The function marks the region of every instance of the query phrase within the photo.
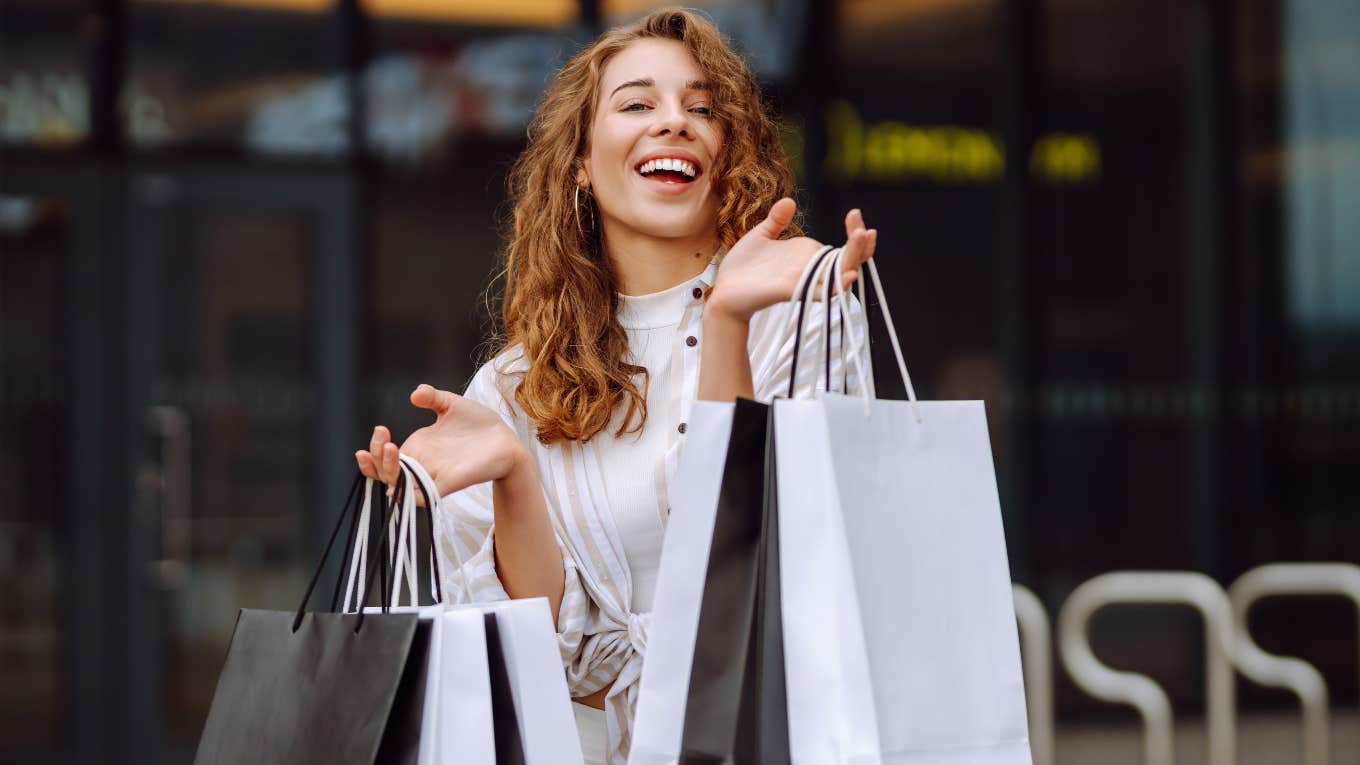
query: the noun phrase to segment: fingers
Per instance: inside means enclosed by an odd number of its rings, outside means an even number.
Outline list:
[[[793,199],[789,197],[783,197],[774,203],[765,219],[757,226],[761,231],[763,235],[770,239],[776,239],[792,221],[797,208]]]
[[[396,444],[389,441],[384,445],[382,453],[382,469],[383,481],[389,485],[387,496],[392,496],[399,471],[399,449]]]
[[[440,416],[447,414],[455,402],[457,396],[451,392],[435,388],[427,384],[422,383],[411,393],[410,400],[413,405],[422,408],[430,409]]]
[[[861,210],[858,207],[849,211],[846,216],[845,222],[847,241],[851,238],[856,230],[860,230],[865,228]]]
[[[848,289],[858,278],[858,270],[873,254],[876,247],[877,229],[865,229],[862,211],[857,208],[848,212],[845,220],[847,239],[840,277],[840,289]]]
[[[368,451],[360,450],[355,453],[356,462],[361,473],[367,478],[380,481],[390,485],[394,484],[399,473],[398,467],[400,451],[391,440],[390,433],[386,427],[379,425],[374,428]]]
[[[369,479],[378,479],[377,467],[370,453],[364,450],[360,450],[355,453],[357,466],[363,476]]]

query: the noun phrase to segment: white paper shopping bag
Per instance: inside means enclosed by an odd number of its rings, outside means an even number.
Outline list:
[[[828,459],[829,437],[825,418],[818,400],[777,400],[773,406],[779,524],[780,572],[790,756],[793,763],[861,763],[868,765],[880,762],[881,750],[872,673],[833,463]]]
[[[461,762],[496,762],[493,710],[489,677],[485,624],[479,613],[445,609],[442,605],[422,609],[434,620],[424,720],[420,751],[420,765],[438,765]]]
[[[668,765],[678,762],[701,603],[734,409],[732,403],[694,401],[689,419],[684,457],[678,465],[671,502],[672,511],[665,534],[653,604],[647,656],[643,668],[629,759],[630,765]]]
[[[476,613],[494,617],[497,642],[506,672],[525,763],[532,765],[582,765],[583,759],[574,714],[555,634],[548,599],[539,597],[475,604],[448,606],[449,613]]]
[[[542,597],[493,602],[438,606],[446,629],[480,630],[484,640],[480,657],[480,677],[473,659],[442,654],[440,662],[453,662],[440,671],[451,683],[440,687],[437,716],[447,725],[436,735],[435,763],[522,762],[531,765],[582,765],[583,757],[548,600]],[[403,466],[410,471],[413,484],[421,486],[432,513],[438,513],[440,499],[432,479],[418,461],[403,455]],[[407,546],[393,551],[397,571],[416,572],[416,535],[414,522],[397,536]],[[493,759],[483,760],[476,756],[479,749],[463,747],[456,731],[465,730],[476,724],[482,736],[493,738]],[[465,700],[470,700],[472,686],[479,690],[485,685],[489,688],[487,711],[468,709],[469,719],[451,719]],[[399,594],[401,581],[393,578],[393,598]],[[451,640],[445,650],[455,650]],[[419,588],[411,587],[411,598]],[[469,686],[453,684],[465,680]]]
[[[803,762],[830,762],[826,754],[861,744],[852,721],[833,712],[816,717],[816,709],[836,709],[827,698],[854,705],[862,682],[870,683],[881,762],[915,765],[1028,765],[1030,758],[1024,692],[1008,562],[983,402],[917,402],[872,260],[868,263],[910,402],[827,394],[815,400],[776,402],[775,417],[790,733],[795,745],[805,745]],[[808,624],[800,624],[799,606],[822,613],[832,624],[819,635],[826,661],[818,662],[811,645],[798,647],[796,641],[809,637]]]

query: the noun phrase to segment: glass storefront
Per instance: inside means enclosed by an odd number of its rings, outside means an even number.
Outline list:
[[[188,762],[240,607],[292,608],[352,476],[352,453],[378,421],[401,436],[430,421],[406,399],[421,381],[460,391],[482,357],[487,293],[506,220],[504,180],[545,81],[599,31],[659,6],[642,1],[450,3],[421,0],[0,0],[0,672],[0,761]],[[878,256],[921,396],[987,401],[1015,580],[1034,588],[1053,614],[1078,583],[1112,569],[1197,569],[1225,584],[1263,562],[1360,560],[1360,258],[1354,250],[1360,193],[1360,12],[1350,0],[1271,0],[1259,3],[1015,0],[698,2],[752,62],[781,121],[812,235],[835,242],[852,206],[880,231]],[[1200,709],[1197,627],[1187,616],[1128,608],[1095,620],[1092,640],[1108,662],[1149,672],[1181,706]],[[1264,647],[1317,664],[1337,706],[1356,700],[1353,615],[1340,602],[1264,602],[1251,621]],[[1100,718],[1104,707],[1060,682],[1059,719]],[[1282,708],[1279,696],[1244,687],[1244,708]]]

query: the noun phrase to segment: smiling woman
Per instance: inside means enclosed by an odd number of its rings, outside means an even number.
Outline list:
[[[393,484],[402,452],[418,459],[435,478],[446,509],[435,525],[446,591],[463,601],[545,596],[551,606],[587,762],[626,762],[673,474],[682,450],[691,403],[697,398],[769,400],[789,387],[794,347],[783,312],[771,309],[790,298],[799,275],[822,243],[804,236],[795,221],[792,174],[752,72],[708,21],[686,10],[655,11],[633,26],[610,30],[562,67],[542,98],[508,182],[515,215],[504,252],[503,336],[462,396],[422,384],[411,399],[438,418],[397,447],[382,425],[356,458],[363,473]],[[847,217],[843,287],[873,252],[875,237],[854,210]],[[830,348],[832,379],[843,378],[838,314],[826,339],[823,322],[811,318],[800,351]],[[799,393],[810,394],[819,371],[806,364],[794,382]]]

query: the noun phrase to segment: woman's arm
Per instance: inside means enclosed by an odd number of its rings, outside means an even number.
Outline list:
[[[549,517],[540,482],[530,454],[521,446],[510,472],[493,482],[493,500],[496,535],[495,542],[495,558],[497,573],[507,594],[514,598],[547,597],[555,626],[564,592],[565,582],[562,558]]]
[[[806,237],[779,240],[778,236],[792,220],[797,207],[792,199],[785,197],[775,203],[766,218],[734,245],[723,259],[702,318],[704,336],[697,397],[702,400],[732,401],[739,397],[754,398],[752,374],[747,349],[750,319],[758,311],[780,302],[788,301],[808,261],[822,247],[821,243]],[[847,289],[857,277],[859,267],[872,256],[876,242],[876,230],[865,230],[860,210],[856,209],[846,215],[847,242],[840,277],[841,289]]]
[[[754,399],[752,372],[748,353],[749,319],[733,315],[709,305],[702,316],[703,345],[700,358],[700,377],[697,397],[702,400],[719,401],[734,401],[737,397]]]

